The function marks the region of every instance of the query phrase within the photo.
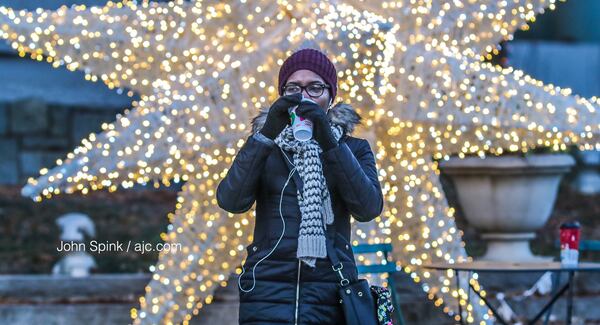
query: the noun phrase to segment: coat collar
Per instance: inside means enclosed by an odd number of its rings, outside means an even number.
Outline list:
[[[344,134],[340,140],[341,142],[344,136],[352,134],[356,126],[361,123],[362,118],[351,105],[340,102],[333,106],[327,113],[328,119],[333,123],[342,126]],[[262,108],[252,120],[252,127],[251,132],[253,134],[259,131],[263,126],[267,117],[269,108]],[[293,154],[290,152],[285,152],[282,150],[277,150],[278,153],[284,161],[286,166],[288,167],[288,172],[292,170],[293,166]],[[294,172],[292,178],[295,183],[297,188],[302,192],[303,188],[303,183],[298,172]],[[283,156],[286,155],[287,159]]]

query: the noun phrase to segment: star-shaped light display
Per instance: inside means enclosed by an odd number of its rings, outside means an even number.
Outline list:
[[[599,98],[584,99],[572,95],[570,90],[547,85],[511,68],[501,69],[483,61],[502,39],[510,39],[513,32],[535,18],[535,14],[555,5],[553,0],[414,0],[370,2],[365,0],[315,1],[286,0],[176,1],[165,3],[123,1],[100,7],[75,6],[56,10],[17,11],[0,6],[0,35],[22,56],[85,72],[87,80],[104,82],[108,87],[140,93],[140,101],[97,134],[91,134],[52,169],[42,169],[38,178],[29,180],[22,193],[38,201],[59,194],[105,189],[112,191],[150,182],[155,186],[185,181],[163,241],[182,244],[182,251],[161,253],[139,308],[130,312],[136,323],[185,323],[205,305],[212,301],[214,288],[225,285],[231,271],[239,272],[245,246],[251,242],[254,212],[234,216],[218,208],[214,191],[250,132],[250,118],[277,98],[276,77],[283,60],[309,38],[330,56],[338,69],[339,98],[353,105],[366,121],[356,136],[368,138],[376,155],[385,202],[384,212],[371,223],[353,223],[353,243],[392,243],[398,268],[410,274],[445,312],[458,319],[455,297],[466,298],[466,291],[453,289],[453,273],[430,272],[420,267],[425,262],[469,260],[453,217],[455,210],[448,206],[438,177],[437,159],[446,159],[452,154],[495,154],[528,150],[539,145],[561,150],[574,143],[584,150],[599,149],[600,118],[597,112]],[[463,317],[469,322],[486,323],[492,319],[481,301],[462,299]],[[359,257],[359,263],[373,263],[381,257]]]

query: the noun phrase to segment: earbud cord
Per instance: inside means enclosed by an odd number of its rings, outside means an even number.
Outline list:
[[[247,293],[252,291],[254,288],[256,283],[255,274],[255,270],[259,263],[260,263],[271,255],[277,247],[282,239],[285,233],[285,221],[281,211],[283,194],[285,188],[288,184],[293,174],[296,170],[296,166],[291,162],[283,150],[280,148],[284,156],[292,166],[294,166],[290,172],[282,190],[280,196],[279,209],[279,213],[282,221],[282,225],[283,225],[281,234],[277,242],[271,251],[265,256],[255,263],[252,269],[252,275],[253,283],[251,288],[247,290],[243,289],[240,282],[242,277],[245,272],[244,266],[242,264],[242,272],[238,278],[238,286],[240,290]]]

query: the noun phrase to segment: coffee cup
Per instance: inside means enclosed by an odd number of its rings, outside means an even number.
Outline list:
[[[561,261],[562,266],[576,266],[578,263],[579,255],[580,233],[580,224],[577,222],[569,222],[563,223],[560,227]]]
[[[299,106],[292,106],[289,110],[292,128],[293,134],[296,140],[301,141],[307,141],[312,138],[313,130],[313,123],[308,119],[300,116],[296,114],[296,110]],[[311,102],[317,104],[312,100],[307,98],[303,98],[301,102]]]

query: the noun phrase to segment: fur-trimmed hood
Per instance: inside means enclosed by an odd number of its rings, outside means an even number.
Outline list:
[[[331,122],[342,126],[346,135],[352,135],[356,125],[361,124],[362,117],[359,115],[351,105],[345,103],[339,102],[332,107],[327,113],[327,117]],[[256,116],[252,118],[251,123],[252,127],[251,131],[253,135],[262,128],[267,118],[269,108],[262,107]]]

